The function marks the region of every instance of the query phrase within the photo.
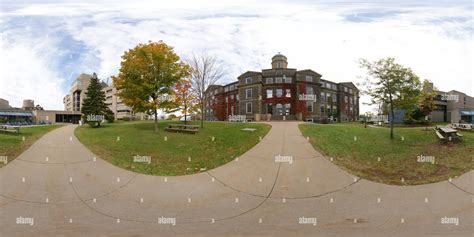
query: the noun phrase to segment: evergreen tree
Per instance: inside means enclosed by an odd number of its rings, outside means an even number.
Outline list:
[[[90,82],[90,83],[87,89],[86,96],[83,101],[81,111],[83,115],[83,119],[92,126],[96,124],[100,127],[101,122],[105,115],[106,116],[109,109],[105,102],[105,94],[102,90],[101,84],[97,76],[94,72]]]

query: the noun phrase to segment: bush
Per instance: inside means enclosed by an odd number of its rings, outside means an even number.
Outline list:
[[[113,123],[115,120],[115,116],[113,112],[109,109],[106,112],[105,116],[105,120],[109,123]]]

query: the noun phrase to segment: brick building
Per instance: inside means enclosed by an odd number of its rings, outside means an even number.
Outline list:
[[[359,113],[359,91],[353,83],[349,82],[337,83],[322,79],[320,74],[312,70],[299,70],[287,67],[287,58],[281,54],[277,54],[272,59],[272,68],[259,71],[247,71],[238,77],[238,81],[225,85],[210,85],[205,93],[205,120],[227,120],[230,115],[245,115],[246,119],[254,121],[265,120],[301,120],[318,122],[343,121],[354,121],[358,119]]]

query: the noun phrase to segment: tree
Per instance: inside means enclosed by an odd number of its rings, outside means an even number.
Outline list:
[[[174,91],[173,94],[175,99],[174,100],[174,108],[170,110],[165,111],[168,112],[174,112],[178,111],[184,114],[185,121],[184,122],[186,125],[187,121],[187,116],[190,112],[194,111],[196,103],[196,98],[194,94],[193,94],[191,90],[192,84],[190,80],[186,79],[181,79],[183,80],[178,81],[174,87]]]
[[[193,56],[189,63],[191,66],[191,77],[192,89],[198,101],[200,107],[201,119],[201,128],[203,128],[204,112],[204,106],[205,92],[210,85],[215,84],[219,80],[226,74],[226,70],[223,64],[218,62],[215,56],[204,54],[197,56],[193,54]]]
[[[173,86],[181,79],[189,76],[189,66],[180,60],[180,57],[172,50],[174,49],[163,42],[164,41],[154,42],[149,41],[148,44],[139,44],[134,48],[127,51],[122,57],[121,67],[118,75],[112,78],[115,86],[117,87],[118,95],[124,103],[131,107],[134,111],[143,112],[152,111],[154,115],[155,125],[155,132],[158,132],[158,109],[168,109],[172,107],[173,103],[171,96],[173,90]]]
[[[411,108],[417,102],[421,86],[419,78],[410,68],[407,68],[395,62],[395,58],[386,58],[371,62],[365,59],[361,59],[359,62],[361,67],[366,69],[368,74],[363,84],[367,88],[363,92],[371,97],[371,104],[378,104],[383,103],[384,105],[389,107],[391,116],[390,125],[390,138],[393,139],[394,109]]]
[[[107,113],[109,109],[105,102],[105,94],[102,90],[102,86],[97,76],[94,72],[86,92],[86,96],[83,101],[82,108],[81,106],[81,111],[85,120],[89,125],[94,126],[96,123],[100,128],[100,124],[104,118]]]

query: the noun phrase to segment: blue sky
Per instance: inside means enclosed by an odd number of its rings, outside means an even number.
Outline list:
[[[270,67],[270,57],[280,51],[288,57],[289,67],[301,69],[310,68],[322,74],[325,79],[337,82],[348,81],[357,82],[364,73],[357,65],[357,59],[362,58],[373,60],[384,57],[394,57],[401,63],[412,68],[421,78],[432,80],[440,90],[459,90],[474,96],[473,74],[473,2],[460,2],[436,1],[429,4],[394,1],[333,2],[321,1],[136,1],[132,4],[127,1],[72,1],[1,1],[0,30],[1,34],[0,75],[0,97],[9,100],[11,105],[20,107],[22,99],[33,99],[47,109],[62,109],[62,98],[66,94],[73,79],[83,72],[88,73],[97,72],[100,78],[105,80],[118,72],[122,53],[139,43],[162,40],[175,47],[175,51],[184,59],[195,53],[205,52],[214,54],[229,67],[229,73],[221,83],[233,81],[240,74],[248,70],[257,70]],[[370,109],[364,106],[362,111]]]

